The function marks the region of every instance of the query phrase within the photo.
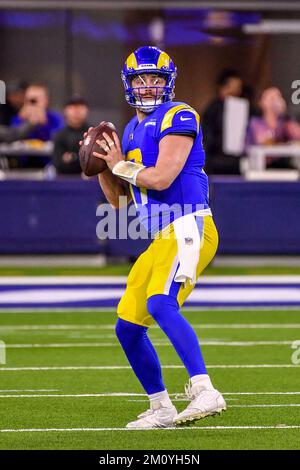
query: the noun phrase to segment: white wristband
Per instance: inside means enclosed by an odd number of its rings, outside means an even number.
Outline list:
[[[136,185],[136,181],[138,173],[146,167],[140,164],[128,161],[119,161],[113,168],[112,173],[117,176],[127,181],[131,184]]]

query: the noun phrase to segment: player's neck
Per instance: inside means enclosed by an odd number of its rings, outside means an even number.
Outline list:
[[[139,122],[142,122],[148,115],[148,114],[143,112],[138,109],[136,109],[136,111],[137,117]]]

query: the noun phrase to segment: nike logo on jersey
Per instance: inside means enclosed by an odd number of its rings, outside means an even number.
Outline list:
[[[193,118],[185,118],[181,116],[180,119],[182,121],[190,120]]]

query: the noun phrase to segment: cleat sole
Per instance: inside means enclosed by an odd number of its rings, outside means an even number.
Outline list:
[[[225,406],[224,408],[218,409],[212,412],[204,413],[198,413],[193,415],[180,418],[174,420],[175,425],[182,425],[184,424],[188,426],[193,423],[193,422],[204,418],[209,416],[214,417],[221,414],[223,411],[227,411]]]

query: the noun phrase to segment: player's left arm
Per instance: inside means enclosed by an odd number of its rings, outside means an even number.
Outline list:
[[[173,182],[182,170],[186,162],[192,148],[194,139],[190,136],[186,135],[178,135],[168,134],[162,138],[159,144],[159,155],[155,166],[144,169],[137,174],[136,185],[143,188],[157,190],[159,191],[167,189]]]
[[[141,187],[160,191],[168,188],[173,182],[182,170],[187,160],[193,146],[194,140],[198,135],[200,118],[198,114],[194,109],[187,105],[179,105],[181,106],[169,109],[164,116],[160,124],[158,137],[159,141],[159,152],[157,161],[155,166],[145,169],[139,171],[136,178],[136,184]]]

